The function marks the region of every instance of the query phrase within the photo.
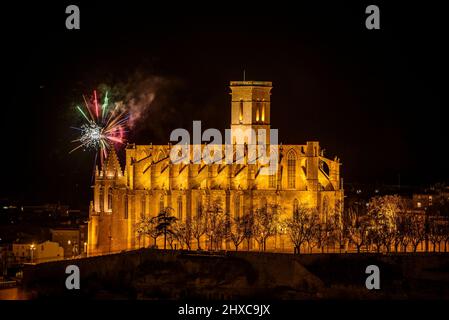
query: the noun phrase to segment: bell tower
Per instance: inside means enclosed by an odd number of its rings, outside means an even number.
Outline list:
[[[232,143],[242,144],[244,143],[251,144],[255,143],[249,133],[249,129],[255,130],[257,135],[261,133],[260,129],[264,129],[267,143],[269,143],[270,127],[270,99],[272,86],[272,82],[258,81],[231,81],[230,84],[232,101],[231,106],[231,119]]]

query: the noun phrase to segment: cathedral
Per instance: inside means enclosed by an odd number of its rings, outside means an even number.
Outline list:
[[[276,144],[277,159],[275,167],[268,175],[260,174],[261,164],[248,161],[248,147],[243,148],[243,160],[236,163],[212,163],[203,161],[173,162],[170,155],[174,145],[139,145],[129,144],[126,148],[126,163],[123,169],[115,152],[111,151],[102,168],[96,172],[89,215],[88,250],[89,255],[117,252],[151,246],[151,239],[139,237],[136,231],[136,224],[142,217],[155,216],[165,208],[170,207],[173,215],[180,220],[188,222],[202,207],[214,200],[219,200],[225,213],[232,217],[241,216],[268,204],[277,204],[281,209],[281,217],[292,217],[297,207],[301,205],[316,209],[322,219],[326,219],[328,213],[342,210],[343,196],[343,187],[340,175],[340,160],[336,157],[332,160],[325,157],[318,141],[308,141],[304,144],[294,145]],[[253,81],[230,81],[232,144],[252,144],[250,137],[240,140],[236,135],[248,129],[264,129],[270,132],[271,82]],[[269,251],[286,251],[292,248],[287,235],[280,233],[271,238],[266,246]],[[234,249],[232,243],[225,242],[222,249]],[[248,242],[248,249],[257,249]],[[197,148],[204,149],[206,145],[200,144]],[[265,144],[270,145],[270,139],[266,138]]]

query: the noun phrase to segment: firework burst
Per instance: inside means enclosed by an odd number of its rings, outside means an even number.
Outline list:
[[[79,106],[75,106],[85,121],[80,127],[73,127],[80,132],[79,138],[71,142],[79,144],[69,152],[71,153],[78,149],[89,150],[95,150],[100,157],[100,162],[103,166],[103,160],[107,157],[108,151],[116,145],[120,145],[124,143],[125,130],[128,117],[125,111],[121,111],[118,104],[111,108],[107,90],[104,96],[102,105],[100,106],[98,101],[96,89],[90,102],[83,95],[85,110]]]

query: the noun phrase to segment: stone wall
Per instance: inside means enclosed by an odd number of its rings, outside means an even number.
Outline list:
[[[273,299],[364,299],[449,298],[449,254],[443,254],[389,255],[367,254],[317,254],[296,256],[288,254],[244,252],[224,252],[220,254],[143,249],[124,253],[81,259],[53,262],[26,267],[24,271],[24,287],[39,297],[70,296],[99,299],[107,298],[140,299],[167,299],[190,298],[213,299],[258,298]],[[69,290],[65,289],[65,267],[70,264],[79,265],[81,276],[81,290]],[[381,273],[381,290],[366,290],[365,285],[365,268],[371,264],[379,266]]]

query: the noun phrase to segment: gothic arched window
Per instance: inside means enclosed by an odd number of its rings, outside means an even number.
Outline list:
[[[165,208],[164,201],[164,195],[161,195],[159,203],[159,213],[163,212],[164,208]]]
[[[104,210],[104,200],[105,202],[104,195],[104,187],[100,186],[99,191],[99,208],[100,212],[103,212]]]
[[[262,197],[260,203],[261,208],[266,209],[267,207],[267,201],[266,197]]]
[[[201,198],[199,195],[196,202],[197,206],[197,210],[196,214],[197,212],[197,217],[201,216],[202,214],[202,205]]]
[[[293,204],[293,218],[296,220],[298,218],[299,212],[299,201],[296,199],[294,199]]]
[[[113,192],[112,188],[109,188],[108,191],[108,210],[111,211],[112,209],[113,196]]]
[[[129,211],[128,202],[128,197],[126,194],[124,197],[124,218],[127,219],[128,219],[128,209]]]
[[[277,180],[276,182],[277,177],[277,173],[275,168],[271,168],[271,166],[270,164],[269,173],[270,173],[269,178],[269,188],[276,188],[277,186]]]
[[[256,122],[259,122],[260,120],[260,115],[261,103],[258,101],[256,104]]]
[[[294,151],[290,151],[288,154],[287,159],[287,166],[288,184],[288,188],[295,188],[296,186],[296,155]]]
[[[325,196],[323,200],[322,212],[322,216],[323,216],[325,222],[327,222],[329,210],[329,200],[328,196]]]
[[[183,209],[182,196],[179,196],[177,200],[178,214],[178,219],[181,220],[182,220],[183,212],[182,213]]]
[[[146,197],[144,193],[141,198],[141,217],[144,217],[146,212]]]
[[[234,216],[235,218],[239,218],[240,216],[240,196],[238,193],[235,197],[234,204]]]
[[[239,121],[242,122],[243,120],[243,109],[244,109],[243,107],[244,103],[243,105],[243,100],[240,100],[239,111]]]
[[[261,103],[261,121],[264,122],[265,122],[265,103],[263,100]]]

